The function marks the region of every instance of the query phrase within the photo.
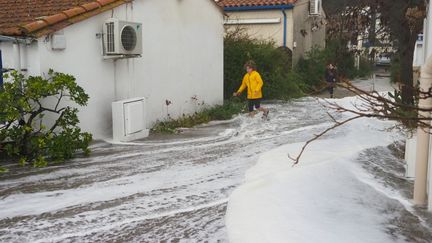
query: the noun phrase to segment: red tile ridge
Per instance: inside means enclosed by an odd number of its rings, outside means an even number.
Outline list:
[[[102,6],[98,3],[100,2],[89,2],[91,3],[87,3],[82,5],[81,6],[87,10],[87,12],[91,11],[100,7]]]
[[[27,35],[27,34],[37,32],[43,29],[57,24],[67,20],[96,10],[107,6],[111,4],[118,5],[125,3],[133,1],[131,0],[96,0],[96,1],[88,3],[66,10],[59,13],[41,18],[30,23],[25,24],[21,26],[12,27],[4,30],[2,34],[14,36]],[[118,2],[121,4],[114,4]]]
[[[117,0],[98,0],[95,2],[97,2],[101,5],[99,6],[104,6],[111,3],[115,2]]]
[[[68,16],[68,18],[70,18],[86,12],[86,9],[81,6],[77,6],[79,7],[75,7],[71,9],[63,11],[64,14]]]

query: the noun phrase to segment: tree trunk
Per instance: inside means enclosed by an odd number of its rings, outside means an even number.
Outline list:
[[[402,104],[414,105],[414,96],[413,73],[413,61],[415,46],[417,39],[418,34],[422,31],[423,27],[423,20],[421,18],[414,22],[407,19],[406,14],[408,9],[404,9],[404,11],[399,12],[399,16],[390,26],[393,33],[398,41],[398,51],[400,59],[400,76],[402,84]]]
[[[412,64],[413,60],[415,44],[415,38],[413,42],[413,37],[411,36],[409,41],[406,42],[406,45],[402,45],[399,47],[400,63],[400,76],[402,84],[402,104],[414,105],[414,98],[413,75],[413,68]]]

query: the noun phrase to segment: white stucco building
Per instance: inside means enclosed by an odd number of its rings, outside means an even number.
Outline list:
[[[24,6],[13,1],[0,1],[0,39],[0,49],[2,53],[3,68],[19,70],[26,75],[45,75],[49,69],[74,75],[78,83],[91,96],[88,106],[81,109],[79,115],[82,130],[93,133],[94,138],[112,138],[112,102],[137,97],[144,97],[146,101],[146,110],[145,123],[148,128],[156,121],[165,119],[169,116],[173,118],[196,111],[202,107],[202,103],[209,105],[221,104],[223,100],[223,12],[213,0],[88,0],[72,1],[68,0],[52,1],[37,0],[33,5]],[[106,20],[111,18],[142,23],[142,35],[136,39],[142,39],[142,53],[140,57],[120,59],[104,59],[103,28]],[[167,106],[167,100],[172,103]]]
[[[322,6],[322,0],[218,0],[219,4],[223,6],[226,14],[225,21],[225,25],[228,30],[235,30],[240,29],[246,32],[250,37],[264,40],[273,41],[277,47],[282,47],[287,48],[292,51],[293,65],[314,47],[325,48],[326,25],[326,16]]]

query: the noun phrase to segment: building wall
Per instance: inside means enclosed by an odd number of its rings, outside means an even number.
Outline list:
[[[207,105],[222,104],[223,97],[223,16],[220,10],[210,1],[183,0],[177,1],[146,0],[129,3],[66,28],[61,31],[66,37],[67,49],[53,52],[49,38],[41,38],[29,47],[25,58],[29,60],[29,75],[42,75],[52,68],[56,71],[72,74],[89,95],[90,99],[88,106],[79,111],[82,130],[92,132],[95,138],[108,138],[112,137],[111,103],[118,100],[136,97],[145,97],[147,101],[148,128],[158,120],[166,119],[169,115],[174,118],[186,113],[190,113],[202,108],[198,103],[203,102]],[[143,54],[141,58],[117,60],[104,60],[102,56],[102,40],[95,35],[101,33],[104,21],[111,17],[143,23]],[[5,49],[4,59],[6,64],[13,62],[13,50],[11,44],[1,44],[0,48]],[[166,109],[165,100],[169,100],[173,103]]]
[[[280,23],[272,24],[258,24],[226,25],[227,30],[232,30],[236,28],[244,29],[252,38],[275,41],[276,46],[283,46],[284,26],[284,16],[281,10],[261,10],[259,11],[249,11],[229,12],[225,12],[228,16],[225,18],[234,20],[245,19],[261,19],[280,18]],[[292,49],[293,45],[293,10],[285,10],[287,17],[287,47]]]
[[[285,10],[287,17],[287,47],[293,51],[293,66],[302,57],[315,46],[323,48],[325,47],[325,36],[326,32],[325,25],[325,14],[321,6],[321,16],[309,16],[309,0],[298,0],[293,9]],[[228,30],[232,30],[236,28],[244,29],[251,37],[261,39],[275,41],[276,46],[283,46],[283,31],[284,27],[282,10],[261,10],[259,11],[247,11],[227,12],[228,17],[227,18],[232,20],[245,19],[259,19],[280,18],[282,22],[275,24],[262,24],[226,25]],[[314,25],[318,25],[317,29],[312,30]]]
[[[309,0],[299,0],[296,4],[293,12],[294,24],[294,38],[295,46],[293,52],[293,63],[297,63],[300,58],[305,56],[306,53],[311,50],[314,46],[322,48],[326,47],[325,46],[325,41],[326,31],[324,23],[325,14],[321,6],[321,16],[316,17],[309,15]],[[320,27],[316,30],[312,30],[314,25],[318,25]]]
[[[20,50],[21,58],[20,56],[21,64],[21,69],[24,69],[24,73],[30,75],[39,75],[40,71],[40,59],[38,53],[38,47],[36,43],[32,43],[34,44],[27,46],[24,44],[20,44]],[[0,49],[2,50],[3,62],[3,67],[6,69],[13,69],[18,70],[17,52],[18,46],[10,42],[0,42]]]
[[[429,4],[428,8],[427,17],[424,22],[424,38],[423,55],[424,61],[423,59],[424,63],[428,57],[432,55],[432,14],[431,7]]]

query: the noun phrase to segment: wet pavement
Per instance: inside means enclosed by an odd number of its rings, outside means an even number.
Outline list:
[[[184,131],[182,135],[175,136],[159,137],[125,145],[113,145],[102,143],[95,145],[91,158],[81,158],[62,165],[29,171],[15,170],[12,166],[10,175],[3,175],[0,181],[0,241],[5,242],[226,242],[227,238],[224,223],[224,217],[228,197],[234,188],[240,184],[246,170],[252,167],[261,153],[286,143],[305,141],[313,132],[317,132],[328,125],[330,121],[320,104],[310,97],[292,102],[267,104],[271,112],[270,121],[264,121],[258,116],[252,119],[243,114],[228,122],[217,122]]]
[[[361,89],[365,91],[378,91],[376,92],[392,91],[397,87],[396,85],[389,82],[389,78],[385,76],[381,76],[377,75],[374,80],[373,78],[369,79],[358,79],[352,80],[352,84]],[[334,98],[341,98],[355,95],[354,93],[342,87],[336,86],[334,89]],[[321,93],[316,95],[317,97],[324,98],[329,98],[330,96],[328,91],[325,91]]]
[[[253,166],[260,154],[284,144],[305,141],[332,124],[323,107],[312,97],[289,102],[273,102],[267,105],[271,111],[269,121],[264,121],[258,116],[250,119],[245,115],[241,115],[228,122],[215,122],[195,128],[185,130],[181,135],[158,136],[125,145],[117,145],[101,142],[94,145],[91,158],[79,158],[65,164],[40,169],[24,170],[10,166],[10,174],[0,176],[0,242],[228,242],[224,220],[227,201],[230,193],[241,183],[246,170]],[[327,136],[343,136],[343,130],[333,132]],[[369,81],[359,81],[359,85],[371,86]]]
[[[404,242],[428,243],[432,241],[432,213],[428,212],[426,208],[412,206],[411,201],[414,184],[412,179],[408,179],[404,177],[405,171],[405,162],[403,159],[405,144],[399,141],[386,147],[378,147],[371,149],[364,150],[358,157],[355,162],[364,169],[373,180],[378,187],[374,189],[380,192],[378,197],[382,197],[381,200],[382,204],[376,207],[380,209],[382,215],[386,220],[386,232],[395,238],[402,238]]]

